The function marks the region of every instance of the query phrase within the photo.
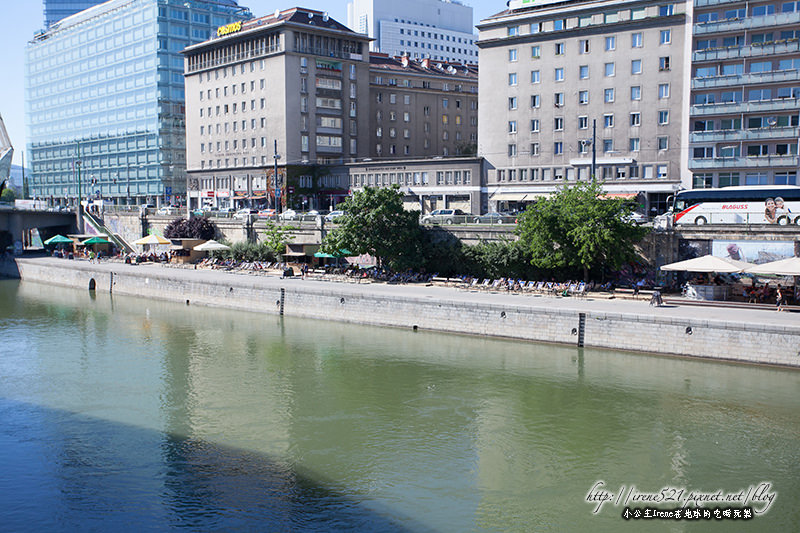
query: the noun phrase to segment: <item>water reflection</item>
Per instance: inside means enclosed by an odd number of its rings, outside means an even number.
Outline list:
[[[100,295],[94,301],[85,293],[30,284],[0,283],[0,332],[9,342],[0,354],[2,415],[16,421],[4,430],[3,441],[33,464],[37,484],[59,486],[45,495],[57,501],[50,519],[66,516],[76,524],[92,524],[92,508],[102,517],[119,513],[136,522],[203,529],[259,528],[267,530],[320,529],[464,531],[474,529],[528,531],[532,529],[617,531],[621,523],[616,509],[594,516],[583,498],[596,479],[653,490],[669,485],[730,490],[771,479],[780,493],[774,509],[759,524],[762,529],[787,530],[800,521],[792,502],[800,495],[798,460],[798,372],[496,340],[298,320]],[[3,489],[30,482],[23,470],[14,465]],[[112,489],[133,494],[129,504],[110,493]],[[651,523],[656,530],[674,530],[673,523]],[[30,449],[50,449],[39,459]]]

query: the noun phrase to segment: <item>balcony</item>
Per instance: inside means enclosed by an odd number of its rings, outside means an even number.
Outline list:
[[[800,23],[800,12],[792,12],[788,13],[779,13],[754,17],[748,17],[741,19],[731,19],[694,25],[693,32],[695,36],[727,32],[765,28],[770,28],[791,25],[795,25]]]
[[[800,70],[792,69],[794,70],[774,71],[724,76],[717,76],[705,78],[692,78],[692,89],[699,89],[718,88],[736,86],[775,83],[796,81],[800,80]]]
[[[777,155],[769,155],[771,156],[751,157],[716,158],[700,159],[690,159],[689,164],[690,170],[739,169],[760,169],[765,170],[769,168],[793,168],[798,166],[798,156],[794,155],[781,156]]]
[[[695,8],[711,7],[713,6],[726,5],[736,3],[745,3],[747,0],[695,0],[694,5]]]
[[[693,51],[693,62],[715,61],[731,59],[736,59],[779,55],[800,52],[800,39],[790,39],[781,41],[774,41],[761,44],[757,43],[747,46],[718,48]]]
[[[800,132],[800,128],[796,127],[776,127],[771,128],[736,130],[701,131],[691,132],[690,139],[690,143],[730,142],[763,140],[797,139]]]
[[[784,111],[789,110],[797,110],[800,106],[798,99],[792,98],[779,99],[745,102],[736,102],[709,104],[695,105],[691,106],[690,113],[690,117],[725,115],[747,113]]]

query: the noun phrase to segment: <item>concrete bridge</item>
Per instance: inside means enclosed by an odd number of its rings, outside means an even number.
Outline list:
[[[30,230],[38,228],[43,240],[58,233],[75,233],[77,227],[75,213],[63,211],[33,210],[10,208],[0,208],[0,250],[4,250],[8,245],[15,245],[19,242],[22,247],[30,245]]]

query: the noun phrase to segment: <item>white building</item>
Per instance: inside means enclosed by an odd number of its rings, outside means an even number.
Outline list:
[[[451,62],[478,63],[477,37],[473,28],[473,9],[455,0],[407,0],[400,3],[390,0],[352,0],[348,5],[348,26],[356,32],[366,34],[372,38],[371,51],[383,53],[393,56],[406,56],[416,59],[428,58]]]

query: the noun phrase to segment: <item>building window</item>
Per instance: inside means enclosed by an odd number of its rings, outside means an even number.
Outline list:
[[[531,47],[531,58],[536,59],[540,58],[540,47],[541,46],[537,45]]]
[[[585,54],[589,53],[590,49],[589,44],[589,39],[579,40],[579,53],[581,54]]]
[[[509,110],[513,110],[517,109],[517,97],[509,97],[508,100],[508,108]]]
[[[589,66],[587,65],[581,65],[579,68],[579,78],[582,79],[588,79],[589,77]]]
[[[740,184],[740,178],[739,173],[720,173],[718,176],[718,187],[739,186]]]
[[[604,71],[606,77],[611,77],[615,75],[615,63],[611,62],[609,63],[605,63]]]
[[[659,6],[659,16],[669,16],[673,15],[674,10],[673,12],[674,7],[672,4],[669,4],[665,5]]]
[[[564,55],[565,51],[565,44],[562,42],[558,43],[555,43],[554,47],[554,51],[555,55]]]
[[[511,86],[516,86],[517,84],[517,74],[515,73],[509,73],[508,78],[508,85]]]
[[[612,88],[608,88],[604,89],[604,102],[607,103],[613,103],[614,101],[614,89]]]
[[[631,61],[631,74],[636,75],[637,75],[642,73],[642,62],[640,59],[636,59]]]
[[[531,143],[530,148],[530,155],[533,156],[538,156],[539,154],[539,143]]]
[[[668,149],[668,137],[658,137],[657,140],[657,148],[662,151]]]
[[[589,102],[589,91],[579,91],[579,104],[583,105],[587,105]]]
[[[631,100],[641,100],[641,87],[639,86],[632,86],[631,89]]]
[[[665,84],[659,84],[658,91],[658,95],[659,99],[664,99],[669,97],[670,93],[670,88],[668,83],[663,83]]]
[[[511,157],[515,157],[517,154],[517,148],[516,144],[509,144],[508,147],[508,156]]]
[[[563,155],[563,142],[557,141],[558,142],[554,142],[554,155]]]
[[[536,94],[537,95],[531,95],[531,108],[539,108],[540,106],[540,95]]]
[[[540,130],[540,124],[539,119],[531,119],[531,132],[539,132]]]
[[[634,152],[638,152],[640,149],[640,139],[638,138],[630,138],[629,141],[629,151]]]
[[[536,70],[531,72],[531,83],[534,84],[540,83],[540,71]]]
[[[554,131],[563,131],[564,127],[564,118],[562,117],[555,117],[554,120]]]
[[[643,35],[641,32],[631,33],[631,44],[632,48],[638,48],[643,46]]]
[[[564,68],[560,67],[555,69],[555,81],[557,82],[564,81]]]
[[[605,115],[604,116],[604,128],[612,128],[614,125],[614,115],[612,114],[607,114]]]
[[[667,29],[668,30],[661,30],[660,33],[660,44],[664,45],[665,44],[670,44],[671,42],[671,30]]]
[[[517,125],[516,121],[509,121],[508,124],[508,133],[513,134],[517,133]]]
[[[659,110],[658,113],[658,124],[661,125],[665,125],[669,123],[669,111],[667,110]]]
[[[611,51],[615,50],[616,46],[616,37],[614,36],[607,36],[605,39],[605,50],[607,51]]]
[[[668,177],[668,165],[664,164],[661,164],[657,165],[657,178],[660,179],[667,179]]]
[[[613,152],[614,150],[613,143],[613,139],[603,139],[603,151],[606,152]]]
[[[588,129],[588,117],[586,116],[579,116],[578,119],[578,128],[581,129]]]
[[[517,49],[510,49],[508,50],[509,54],[509,61],[512,62],[516,62],[518,58],[517,57]]]
[[[555,93],[554,96],[554,105],[557,107],[562,107],[564,104],[564,93]]]
[[[664,57],[660,57],[659,60],[659,70],[662,71],[669,71],[670,69],[670,59],[669,55]]]
[[[633,112],[631,113],[630,114],[630,126],[634,127],[636,126],[640,126],[641,124],[641,116],[639,112]]]

